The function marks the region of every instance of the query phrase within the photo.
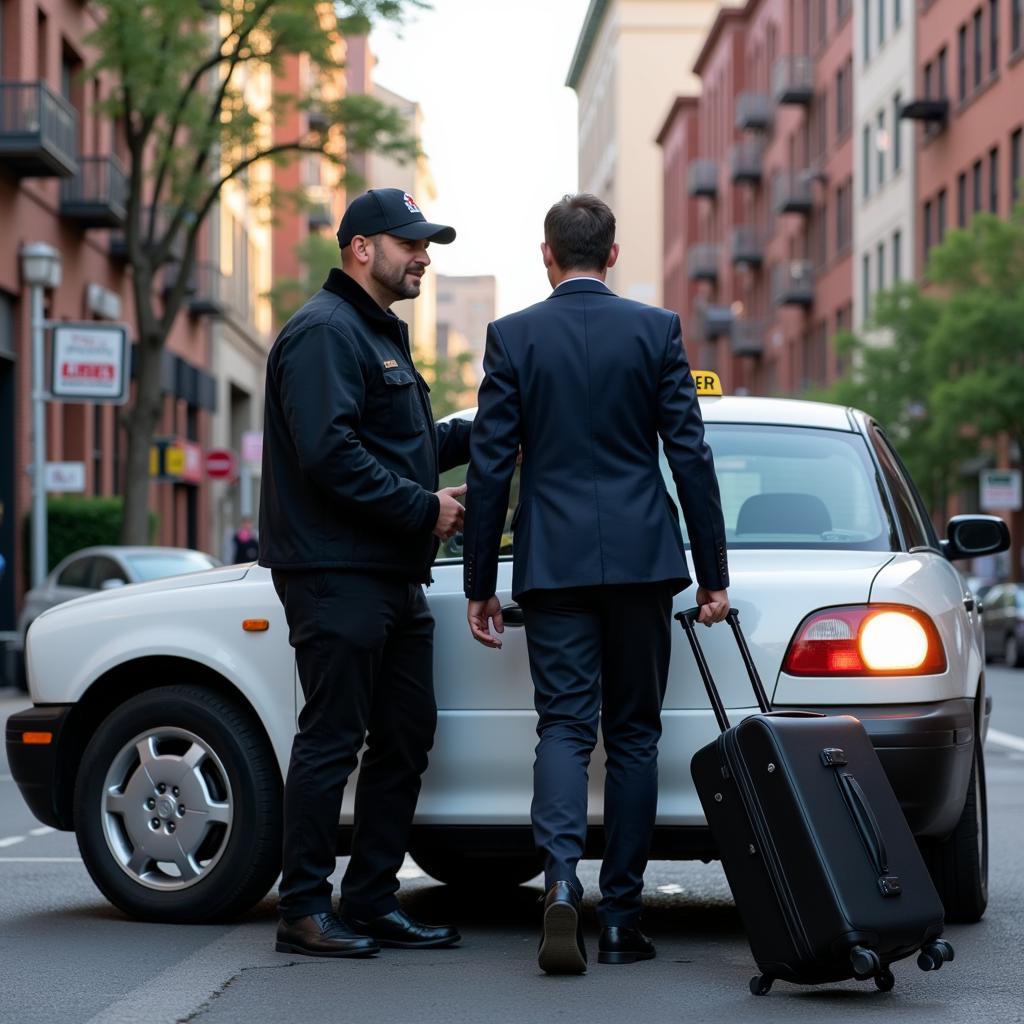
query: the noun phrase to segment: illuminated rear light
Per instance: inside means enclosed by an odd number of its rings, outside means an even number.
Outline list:
[[[825,609],[811,614],[801,624],[789,646],[782,671],[794,676],[849,676],[938,674],[946,670],[946,661],[942,643],[932,619],[918,609],[901,605],[866,605]]]
[[[52,743],[53,736],[52,732],[34,731],[30,731],[22,734],[22,742],[27,745],[48,745]]]

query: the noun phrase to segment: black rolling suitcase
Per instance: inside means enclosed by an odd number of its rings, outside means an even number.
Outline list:
[[[676,615],[684,627],[722,733],[692,757],[691,773],[761,974],[749,982],[753,994],[765,995],[776,978],[807,985],[854,978],[873,981],[884,992],[895,984],[890,964],[916,953],[922,970],[936,970],[953,957],[952,946],[942,938],[944,909],[873,746],[859,720],[847,715],[827,716],[809,712],[773,712],[740,628],[737,612],[730,611],[729,621],[761,711],[731,727],[696,634],[697,608]]]

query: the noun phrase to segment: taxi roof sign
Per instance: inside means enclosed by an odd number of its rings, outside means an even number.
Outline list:
[[[720,397],[724,395],[720,380],[717,374],[710,371],[692,370],[691,372],[695,385],[698,397]]]

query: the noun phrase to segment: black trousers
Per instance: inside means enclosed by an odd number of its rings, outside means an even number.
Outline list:
[[[544,858],[546,887],[559,880],[568,881],[583,893],[576,871],[586,839],[588,770],[600,720],[607,759],[604,798],[605,848],[600,877],[602,897],[597,912],[603,926],[635,926],[641,910],[641,894],[657,807],[657,747],[661,732],[661,707],[666,689],[671,643],[672,586],[665,583],[532,591],[521,597],[538,720],[532,817],[535,841]]]
[[[280,915],[291,919],[332,909],[330,877],[336,867],[336,835],[344,789],[365,741],[355,799],[355,823],[350,864],[341,883],[343,909],[362,919],[396,910],[397,874],[407,849],[410,828],[438,717],[432,679],[433,621],[421,586],[395,578],[328,571],[305,572],[273,571],[273,581],[285,610],[305,703],[298,720],[285,787],[283,868],[279,905]]]

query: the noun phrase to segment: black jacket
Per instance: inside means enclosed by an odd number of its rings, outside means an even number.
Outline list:
[[[380,307],[350,276],[335,268],[322,288],[284,326],[268,356],[259,533],[260,564],[275,569],[337,569],[400,574],[411,581],[428,582],[438,543],[432,533],[439,511],[438,473],[468,461],[469,424],[462,421],[434,425],[427,384],[414,368],[405,323]]]
[[[663,444],[689,531],[697,578],[702,585],[715,590],[728,586],[725,533],[717,480],[681,338],[679,317],[665,310],[620,298],[598,281],[580,280],[565,282],[546,301],[490,324],[471,446],[464,545],[465,595],[474,600],[494,595],[500,539],[519,445],[523,455],[520,501],[513,520],[514,539],[513,598],[534,589],[671,581],[679,591],[691,584],[676,508],[668,494],[659,465],[659,435]]]

